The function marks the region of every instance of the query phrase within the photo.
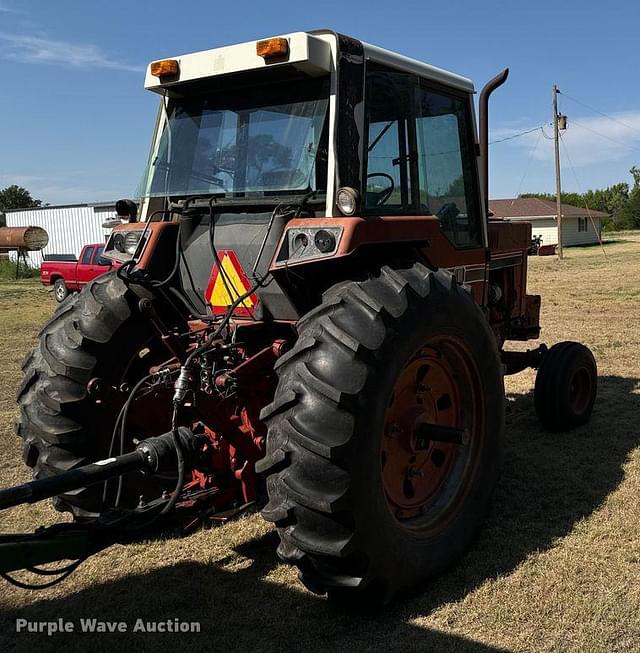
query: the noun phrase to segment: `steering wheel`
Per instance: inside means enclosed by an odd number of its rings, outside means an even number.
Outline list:
[[[386,203],[391,196],[395,189],[395,182],[392,176],[386,173],[379,172],[377,173],[370,173],[367,175],[367,179],[374,177],[383,177],[390,181],[390,186],[378,192],[367,191],[367,203],[368,205],[381,206]]]

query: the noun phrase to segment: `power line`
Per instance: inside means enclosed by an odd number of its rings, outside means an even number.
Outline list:
[[[545,123],[544,125],[540,125],[535,127],[512,135],[501,139],[494,140],[489,142],[490,145],[499,143],[514,139],[530,133],[532,133],[538,130],[542,130],[544,126],[549,126],[550,123]]]
[[[562,145],[571,169],[586,210],[595,232],[606,260],[608,258],[599,232],[597,228],[589,207],[584,195],[584,193],[571,159],[564,138],[559,131],[559,140]]]
[[[544,130],[544,127],[541,127],[541,132],[543,137],[548,140],[554,140],[554,136],[547,136],[547,135]]]
[[[540,130],[545,137],[543,127],[552,124],[548,122],[548,124],[535,127],[512,135],[507,137],[489,142],[489,145],[495,144],[514,139],[533,132]],[[429,158],[451,154],[459,154],[460,148],[450,150],[423,154],[422,157]],[[385,155],[373,155],[369,154],[367,159],[371,160],[375,159],[388,160],[389,157]],[[374,144],[369,146],[369,153],[372,148],[380,139],[380,135],[375,139]],[[540,138],[539,135],[535,146],[536,148]],[[386,131],[384,128],[382,132]]]
[[[525,167],[524,172],[521,178],[516,195],[512,201],[510,206],[513,206],[514,203],[519,196],[522,189],[523,184],[527,175],[528,174],[533,157],[538,147],[540,140],[544,133],[542,129],[540,129],[540,132],[533,147],[532,147]]]
[[[582,101],[577,99],[562,92],[560,94],[594,112],[612,121],[640,134],[640,130],[626,123],[603,112],[587,104]]]

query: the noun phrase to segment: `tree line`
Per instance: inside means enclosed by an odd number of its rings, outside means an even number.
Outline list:
[[[622,182],[603,189],[588,190],[584,193],[561,193],[561,202],[580,207],[587,207],[591,210],[601,211],[611,216],[603,224],[603,229],[612,231],[617,230],[640,229],[640,167],[633,166],[630,171],[634,181],[631,189],[628,183]],[[519,196],[525,198],[537,198],[555,201],[555,194],[545,193],[526,193]]]
[[[6,210],[38,207],[42,205],[42,201],[32,197],[30,191],[17,185],[10,185],[0,191],[0,214]],[[5,224],[3,217],[0,215],[0,226]]]

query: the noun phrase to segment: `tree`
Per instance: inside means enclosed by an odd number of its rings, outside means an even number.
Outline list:
[[[615,219],[619,211],[625,206],[629,199],[629,184],[622,182],[609,187],[605,189],[589,190],[583,196],[584,203],[590,208],[607,213]]]
[[[582,194],[574,193],[561,192],[561,203],[568,204],[575,206],[584,206]],[[554,202],[556,201],[556,195],[549,193],[525,193],[518,196],[522,198],[536,198],[548,200]]]
[[[608,189],[608,191],[616,188],[619,186],[626,186],[624,198],[620,198],[617,202],[614,197],[610,199],[611,203],[615,205],[608,211],[612,216],[612,220],[606,227],[614,230],[635,229],[640,228],[640,168],[633,166],[630,171],[634,181],[633,189],[629,190],[628,184],[619,184]]]
[[[615,230],[636,228],[635,209],[630,209],[632,196],[640,182],[640,169],[634,167],[630,170],[635,182],[635,189],[630,191],[628,183],[622,182],[603,189],[589,190],[583,194],[577,193],[561,193],[561,199],[562,203],[580,207],[587,207],[591,210],[601,211],[609,215],[610,219],[603,222],[603,228]],[[555,202],[555,195],[547,193],[531,193],[519,195],[521,197],[535,197]],[[640,190],[638,190],[638,198],[634,201],[640,201]]]
[[[448,188],[441,196],[448,197],[465,197],[465,191],[464,178],[462,174],[455,179],[451,182]]]
[[[619,213],[614,223],[616,229],[640,229],[640,180],[636,180],[636,184],[629,194],[629,199],[623,208]]]
[[[35,199],[33,198],[28,190],[22,187],[16,185],[12,185],[0,190],[0,211],[4,211],[12,209],[17,209],[37,207],[42,205],[41,200]]]

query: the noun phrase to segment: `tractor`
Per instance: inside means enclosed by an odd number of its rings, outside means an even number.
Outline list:
[[[466,78],[326,29],[285,35],[151,62],[144,85],[161,99],[139,201],[118,201],[119,225],[113,229],[103,254],[119,264],[65,301],[43,327],[37,345],[24,361],[16,429],[35,480],[0,492],[0,509],[52,497],[56,509],[72,513],[74,521],[0,539],[0,573],[13,582],[28,586],[11,573],[24,568],[44,576],[44,587],[66,576],[95,551],[172,523],[188,529],[258,509],[279,533],[278,557],[298,568],[301,581],[311,591],[354,604],[385,601],[436,576],[456,561],[479,533],[499,477],[505,417],[504,375],[535,367],[535,408],[545,430],[563,432],[588,421],[596,398],[597,372],[592,352],[576,341],[509,351],[504,343],[539,339],[540,297],[526,292],[531,225],[490,218],[488,207],[488,107],[490,94],[507,80],[507,69],[490,81],[479,94],[479,130],[475,122],[473,84]],[[69,560],[53,571],[41,564]]]

